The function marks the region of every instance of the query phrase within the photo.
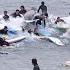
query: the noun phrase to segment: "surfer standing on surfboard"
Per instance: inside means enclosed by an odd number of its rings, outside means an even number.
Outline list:
[[[38,12],[39,12],[41,8],[42,14],[43,14],[47,17],[48,17],[47,8],[48,7],[44,5],[44,1],[42,1],[40,6],[39,7]]]
[[[44,5],[44,1],[42,1],[40,6],[39,7],[38,11],[37,11],[38,13],[41,9],[42,13],[41,17],[42,16],[44,18],[43,22],[44,20],[44,28],[46,26],[45,19],[46,18],[48,17],[47,8],[47,7],[48,6]]]

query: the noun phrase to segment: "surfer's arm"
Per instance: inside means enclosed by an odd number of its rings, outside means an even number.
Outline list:
[[[40,5],[37,12],[39,12],[41,8],[41,7]]]

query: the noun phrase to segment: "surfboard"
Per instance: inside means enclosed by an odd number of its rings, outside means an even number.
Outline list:
[[[9,43],[11,43],[18,42],[26,38],[25,36],[21,36],[19,37],[18,37],[11,39],[5,40]]]
[[[63,46],[64,44],[60,41],[61,40],[55,37],[51,37],[45,36],[37,36],[33,34],[33,38],[40,39],[44,39],[49,40],[56,44],[60,46],[60,45]]]
[[[57,27],[55,28],[67,29],[69,28],[67,24],[63,22],[58,22],[55,26]]]
[[[50,35],[49,32],[45,31],[47,30],[41,29],[37,32],[42,36],[44,36],[41,38],[46,38],[53,42],[54,43],[58,45],[64,45],[59,39],[55,37],[51,37],[51,33]]]
[[[66,67],[70,67],[70,61],[66,61],[65,64]]]
[[[58,45],[64,46],[62,45],[64,45],[60,40],[60,39],[53,37],[48,37],[48,39],[52,41],[54,43]]]

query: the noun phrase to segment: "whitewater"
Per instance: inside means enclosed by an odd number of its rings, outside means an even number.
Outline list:
[[[70,70],[70,67],[65,67],[65,63],[66,61],[70,61],[70,25],[69,21],[70,23],[70,18],[69,14],[70,10],[70,1],[68,0],[43,0],[47,6],[48,8],[48,12],[50,16],[51,14],[50,18],[53,20],[51,21],[55,20],[56,17],[59,16],[66,21],[66,22],[69,26],[69,30],[68,28],[67,32],[63,33],[56,32],[52,29],[51,29],[48,28],[49,31],[50,29],[50,34],[51,32],[52,34],[51,30],[52,32],[53,30],[54,35],[52,36],[55,36],[59,38],[65,45],[63,46],[59,46],[47,40],[39,40],[31,38],[29,34],[27,33],[29,37],[27,39],[23,40],[22,41],[17,43],[13,43],[13,47],[12,48],[10,47],[6,47],[0,48],[0,52],[5,52],[3,53],[7,52],[9,54],[0,54],[0,69],[3,70],[7,69],[8,70],[32,70],[33,68],[31,61],[32,58],[37,58],[39,66],[40,66],[41,70]],[[2,15],[4,10],[8,10],[9,15],[10,14],[16,10],[17,9],[19,9],[19,6],[24,5],[26,8],[30,10],[31,7],[35,7],[37,10],[42,0],[26,0],[28,1],[24,0],[0,0],[0,15]],[[16,24],[18,23],[18,24],[22,23],[22,18],[17,18],[17,20],[16,20],[12,18],[11,20],[14,20],[14,22],[12,21],[10,22],[14,24],[14,23],[18,26],[20,26]],[[4,23],[3,19],[1,22]],[[20,22],[20,23],[17,22],[21,21]],[[14,27],[15,29],[15,24]],[[21,31],[21,28],[20,29]]]

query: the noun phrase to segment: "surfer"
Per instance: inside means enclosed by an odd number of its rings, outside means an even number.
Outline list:
[[[39,66],[37,62],[37,59],[32,59],[32,63],[34,66],[33,70],[40,70]]]
[[[8,17],[7,11],[4,11],[4,15],[3,18],[5,21],[9,20],[9,15]]]
[[[38,36],[39,36],[38,30],[37,26],[34,30],[34,34]]]
[[[20,6],[20,10],[19,13],[23,15],[27,12],[24,6]]]
[[[28,33],[31,34],[32,32],[31,28],[30,30],[29,28]]]
[[[16,18],[18,15],[18,17],[22,17],[20,14],[18,9],[17,8],[16,12],[15,12],[11,15]]]
[[[41,25],[43,25],[45,28],[46,24],[45,21],[45,17],[44,16],[40,16],[39,19],[38,21],[37,19],[36,26]]]
[[[38,21],[37,19],[36,26],[43,24],[41,23],[42,19],[40,17]]]
[[[38,12],[39,12],[41,8],[42,14],[43,14],[47,17],[46,18],[48,17],[47,8],[48,7],[44,5],[44,1],[42,1],[40,6],[39,7]]]
[[[7,34],[8,30],[7,26],[4,26],[4,28],[0,30],[0,33],[3,34]]]
[[[59,17],[58,16],[55,22],[56,25],[58,22],[64,22],[65,24],[65,21]]]
[[[0,46],[4,46],[3,45],[9,46],[9,43],[4,40],[1,38],[0,39]]]

